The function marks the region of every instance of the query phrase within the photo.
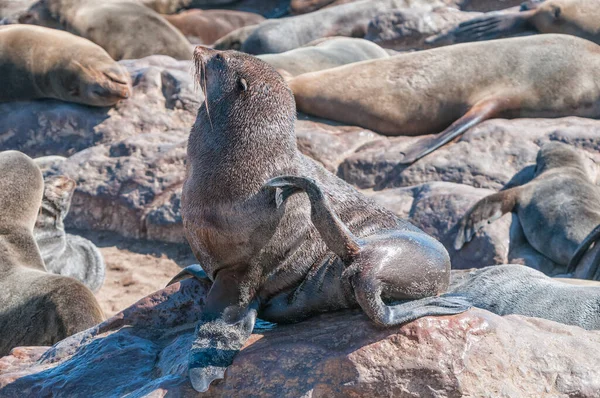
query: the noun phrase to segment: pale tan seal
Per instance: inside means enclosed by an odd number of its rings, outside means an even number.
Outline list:
[[[96,106],[112,106],[120,100],[128,98],[131,91],[131,83],[129,74],[126,69],[117,63],[98,45],[69,33],[41,27],[25,25],[0,26],[0,102],[46,98],[50,98]]]
[[[367,40],[357,38],[335,37],[334,38],[322,39],[299,48],[285,52],[276,54],[267,54],[256,56],[268,63],[281,73],[284,71],[291,76],[297,76],[301,74],[332,68],[339,66],[362,61],[389,57],[387,52],[376,44]]]
[[[318,116],[364,127],[386,135],[408,135],[413,136],[440,133],[421,140],[405,151],[403,159],[399,163],[410,164],[462,134],[471,127],[489,118],[542,117],[578,116],[591,118],[600,117],[600,87],[596,84],[600,79],[600,47],[589,41],[572,36],[551,34],[456,45],[347,65],[332,69],[300,75],[289,82],[295,96],[298,110]]]
[[[41,203],[44,188],[41,171],[29,157],[17,151],[0,152],[0,169],[2,173],[0,184],[0,324],[0,356],[6,355],[12,348],[18,346],[51,345],[75,333],[89,328],[103,320],[103,314],[91,291],[78,281],[72,278],[49,274],[46,270],[33,235],[33,230]]]
[[[192,55],[192,46],[182,34],[159,14],[138,2],[126,0],[108,1],[76,0],[41,0],[36,3],[24,14],[18,18],[20,23],[33,24],[59,29],[63,29],[88,39],[104,48],[114,60],[129,59],[137,59],[156,54],[167,55],[177,59],[190,59]]]

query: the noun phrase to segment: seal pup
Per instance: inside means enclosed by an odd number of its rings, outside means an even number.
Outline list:
[[[455,250],[460,250],[465,243],[469,242],[477,230],[487,223],[491,223],[507,212],[513,212],[517,215],[526,239],[533,248],[554,262],[564,267],[564,272],[578,279],[600,279],[600,246],[596,245],[592,250],[587,251],[590,245],[597,240],[600,234],[600,188],[589,178],[582,158],[578,151],[565,144],[553,142],[542,145],[537,155],[535,176],[533,180],[523,185],[504,190],[484,198],[475,204],[459,222],[459,228],[454,243]]]
[[[358,38],[336,37],[334,38],[322,39],[299,48],[282,53],[258,55],[257,57],[268,63],[281,73],[283,71],[290,76],[297,76],[305,73],[327,69],[351,63],[374,59],[390,57],[387,52],[376,44],[370,41]]]
[[[104,48],[114,60],[129,59],[138,59],[152,55],[167,55],[177,59],[191,59],[193,49],[187,39],[173,26],[157,13],[151,9],[136,1],[120,0],[105,1],[81,0],[41,0],[31,6],[29,10],[18,18],[18,22],[24,24],[34,24],[64,30],[82,37],[86,38]]]
[[[301,75],[288,82],[295,95],[298,111],[363,127],[387,135],[405,135],[414,136],[439,133],[416,142],[404,152],[399,164],[410,164],[459,136],[473,126],[489,118],[550,117],[578,116],[592,118],[600,117],[600,88],[593,82],[600,81],[600,47],[586,40],[572,36],[551,34],[455,45],[356,63],[322,71]]]
[[[246,26],[259,24],[265,20],[263,16],[249,12],[226,10],[202,10],[194,9],[185,11],[172,15],[162,15],[165,19],[183,33],[190,42],[197,44],[211,44],[233,31]]]
[[[546,319],[570,325],[578,326],[588,330],[600,330],[600,285],[585,285],[585,281],[574,280],[564,282],[555,278],[551,278],[536,270],[520,265],[510,264],[508,265],[498,265],[472,270],[452,270],[449,292],[466,296],[472,302],[475,307],[485,309],[501,316],[515,314]]]
[[[99,290],[105,280],[105,263],[102,255],[96,246],[90,241],[82,237],[65,233],[64,219],[67,215],[70,207],[72,198],[76,185],[75,181],[65,176],[46,177],[44,187],[44,194],[40,211],[35,224],[34,235],[47,270],[51,273],[72,277],[80,281],[95,293]]]
[[[188,161],[182,195],[182,216],[186,237],[203,270],[212,282],[202,319],[197,328],[189,359],[189,377],[195,389],[205,391],[213,380],[223,377],[224,371],[249,336],[257,316],[269,322],[298,322],[317,313],[361,306],[366,296],[378,300],[365,309],[378,325],[393,325],[427,315],[437,315],[464,312],[470,305],[457,297],[435,297],[448,287],[450,268],[449,256],[443,246],[433,238],[362,195],[352,187],[298,151],[295,134],[296,111],[293,95],[282,78],[271,66],[255,57],[233,51],[219,51],[197,46],[195,53],[197,72],[206,100],[200,108],[188,142]],[[368,282],[371,272],[360,279],[360,285],[353,285],[352,278],[342,277],[346,268],[343,261],[332,251],[311,222],[311,206],[306,196],[295,195],[287,199],[285,206],[278,206],[273,189],[265,185],[267,180],[280,175],[304,175],[317,181],[339,219],[359,239],[377,235],[397,237],[396,260],[404,250],[406,263],[386,265],[385,258],[373,258],[379,262],[377,277],[386,279],[385,299],[421,299],[417,301],[386,306],[377,295],[375,281]],[[200,273],[191,268],[190,273],[203,277]]]
[[[528,2],[523,4],[520,11],[515,12],[491,13],[461,23],[446,34],[430,38],[431,44],[441,40],[451,35],[455,42],[466,42],[488,40],[532,31],[540,33],[557,33],[577,36],[600,44],[600,5],[599,1],[581,0],[547,0],[543,2]]]
[[[103,314],[91,291],[77,280],[64,276],[49,274],[46,270],[33,235],[33,230],[41,203],[44,189],[41,171],[29,157],[17,151],[0,152],[0,168],[2,175],[0,182],[0,249],[0,352],[0,356],[6,355],[13,348],[17,346],[51,345],[73,334],[87,329],[103,321]]]
[[[95,106],[111,106],[123,99],[128,98],[131,92],[131,82],[129,74],[126,69],[114,61],[102,48],[87,40],[68,33],[42,27],[22,25],[0,26],[0,102],[49,98]]]

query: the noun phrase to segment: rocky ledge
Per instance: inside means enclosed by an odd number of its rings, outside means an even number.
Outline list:
[[[403,326],[384,329],[377,328],[359,310],[325,314],[295,325],[277,326],[270,330],[257,330],[229,368],[225,379],[213,384],[207,393],[198,395],[208,397],[360,397],[373,396],[408,397],[597,397],[600,390],[600,333],[544,320],[513,315],[501,317],[483,310],[473,309],[461,315],[423,318]],[[40,396],[126,396],[131,397],[196,396],[186,378],[187,353],[193,336],[193,324],[200,314],[208,286],[198,281],[189,279],[147,297],[95,328],[71,337],[53,347],[17,348],[0,360],[0,397]]]

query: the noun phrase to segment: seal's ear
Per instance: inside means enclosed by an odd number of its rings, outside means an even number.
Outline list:
[[[248,84],[246,80],[244,78],[240,78],[238,82],[239,85],[241,90],[243,91],[247,91],[248,89]]]
[[[562,11],[560,6],[553,6],[552,8],[554,19],[559,19],[561,15]]]

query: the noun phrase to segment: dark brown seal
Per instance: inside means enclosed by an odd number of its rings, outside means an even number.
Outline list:
[[[473,126],[489,118],[544,117],[577,116],[595,118],[600,117],[600,89],[594,82],[600,81],[600,47],[589,41],[572,36],[551,34],[456,45],[394,56],[383,59],[371,60],[298,76],[288,82],[294,93],[299,111],[322,117],[361,126],[386,135],[415,135],[438,134],[420,140],[406,150],[400,164],[410,164],[459,136]]]
[[[0,102],[46,98],[50,98],[96,106],[111,106],[123,99],[128,98],[131,92],[131,83],[129,74],[126,69],[117,63],[99,46],[87,40],[66,32],[41,27],[25,25],[0,26]]]
[[[462,312],[470,306],[456,297],[435,297],[448,287],[450,266],[448,254],[442,245],[427,234],[378,205],[298,151],[294,132],[296,113],[293,95],[280,75],[268,64],[252,56],[232,51],[224,52],[198,47],[195,54],[200,80],[206,99],[200,109],[189,139],[187,171],[182,196],[182,214],[186,236],[202,268],[213,282],[190,355],[190,377],[195,389],[206,390],[212,380],[222,377],[224,370],[250,334],[257,314],[264,320],[276,322],[296,322],[321,312],[360,306],[378,325],[393,325],[428,315],[440,315]],[[345,275],[346,262],[336,254],[341,241],[322,236],[311,220],[311,205],[306,195],[295,195],[286,200],[286,206],[278,206],[273,188],[264,185],[269,179],[281,175],[302,175],[313,179],[329,202],[331,212],[356,239],[365,241],[364,259],[351,262],[355,266]],[[381,300],[421,299],[388,306]],[[362,269],[359,264],[367,264],[371,267]]]
[[[588,176],[580,154],[576,150],[565,144],[554,142],[544,144],[538,153],[535,177],[532,181],[520,186],[504,190],[484,198],[476,204],[459,223],[460,227],[455,242],[455,247],[458,251],[474,234],[482,226],[499,218],[504,214],[511,211],[517,214],[526,239],[532,247],[555,263],[563,266],[562,273],[572,273],[572,277],[584,279],[600,279],[600,245],[587,252],[588,247],[598,238],[600,219],[600,189]]]
[[[0,356],[6,355],[12,348],[18,346],[51,345],[75,333],[89,328],[103,320],[103,314],[91,291],[79,282],[72,278],[49,274],[46,270],[33,235],[33,229],[42,200],[43,190],[43,181],[41,171],[29,157],[17,151],[0,152],[0,168],[2,175],[0,182],[0,273],[0,350]]]

